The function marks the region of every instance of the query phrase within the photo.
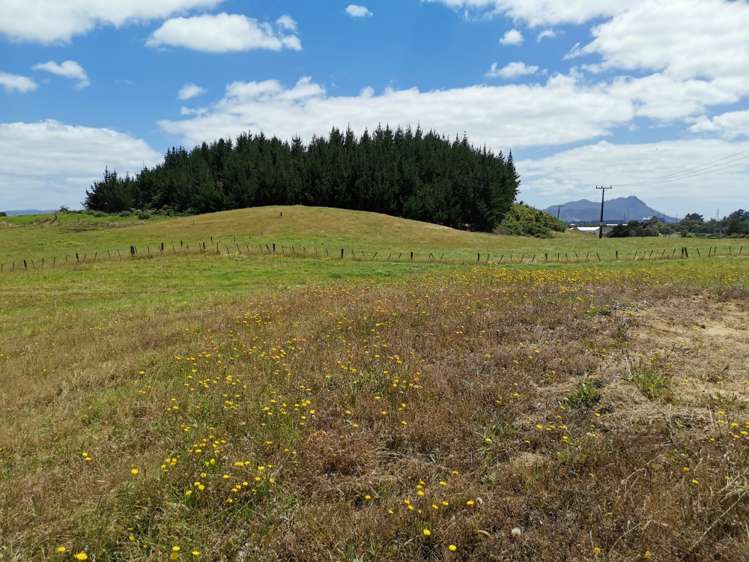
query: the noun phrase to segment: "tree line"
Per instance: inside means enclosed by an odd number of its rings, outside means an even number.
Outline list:
[[[657,219],[650,219],[643,221],[630,221],[629,223],[615,226],[607,236],[612,237],[642,237],[679,234],[683,236],[715,236],[738,237],[749,237],[749,211],[740,209],[721,219],[713,219],[705,220],[703,216],[697,213],[687,214],[680,222],[673,224],[665,223]]]
[[[466,137],[450,140],[433,132],[398,128],[394,130],[386,126],[357,136],[349,129],[343,132],[334,127],[327,137],[315,137],[306,145],[297,137],[288,142],[261,134],[242,133],[235,141],[223,139],[188,150],[182,147],[169,149],[162,164],[143,170],[134,177],[106,170],[103,179],[94,183],[86,193],[85,206],[91,210],[114,213],[133,209],[201,213],[256,206],[302,204],[378,212],[472,230],[491,231],[499,224],[514,202],[520,184],[511,153],[507,155],[472,146]]]

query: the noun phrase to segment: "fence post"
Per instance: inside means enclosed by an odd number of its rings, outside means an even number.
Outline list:
[[[414,254],[412,250],[410,253],[410,259],[412,262],[414,258]]]
[[[344,257],[344,248],[341,248],[340,255],[340,259],[343,259]]]

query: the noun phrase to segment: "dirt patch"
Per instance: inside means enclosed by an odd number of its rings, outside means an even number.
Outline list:
[[[683,425],[703,427],[712,423],[711,409],[729,406],[734,410],[749,410],[749,310],[744,302],[722,302],[712,298],[696,297],[653,303],[625,312],[632,327],[628,334],[630,341],[625,352],[615,355],[607,368],[606,383],[602,390],[601,410],[616,412],[615,423],[619,425],[649,424],[656,420],[675,420]]]

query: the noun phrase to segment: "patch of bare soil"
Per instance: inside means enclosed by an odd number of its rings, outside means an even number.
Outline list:
[[[629,341],[622,353],[614,356],[606,370],[607,383],[602,390],[603,404],[615,410],[621,423],[631,424],[633,420],[649,423],[664,419],[685,421],[697,425],[712,421],[711,409],[727,406],[740,410],[749,409],[749,303],[738,301],[720,301],[714,298],[697,296],[644,305],[624,314],[631,327],[628,334]],[[654,395],[648,395],[647,384],[652,385]]]

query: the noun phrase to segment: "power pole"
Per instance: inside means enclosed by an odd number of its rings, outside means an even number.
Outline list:
[[[596,186],[596,190],[601,190],[602,194],[601,202],[600,221],[599,235],[599,239],[603,239],[604,217],[605,191],[613,189],[613,186]]]

